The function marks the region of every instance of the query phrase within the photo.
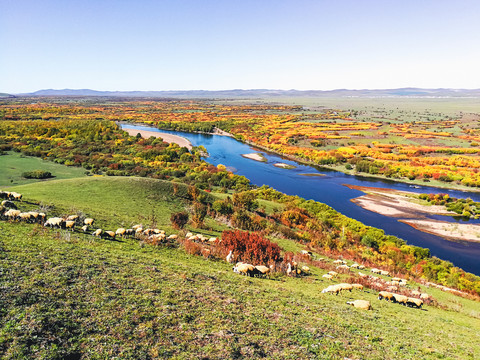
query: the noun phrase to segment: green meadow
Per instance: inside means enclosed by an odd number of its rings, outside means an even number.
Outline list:
[[[97,239],[88,234],[46,229],[39,225],[1,221],[0,226],[0,357],[7,359],[157,359],[161,358],[188,359],[475,359],[480,357],[480,313],[478,303],[430,288],[421,288],[438,299],[439,306],[425,306],[420,310],[378,300],[375,291],[343,293],[337,296],[320,293],[333,282],[320,277],[327,271],[312,267],[311,275],[300,278],[277,276],[272,279],[247,278],[233,273],[229,263],[187,254],[181,247],[156,247],[131,239],[112,241]],[[170,233],[169,220],[171,213],[185,207],[182,187],[174,195],[172,183],[144,178],[87,177],[34,183],[11,188],[25,195],[21,208],[47,207],[51,214],[83,213],[96,218],[101,226],[110,229],[139,222],[164,228]],[[355,299],[370,300],[373,310],[364,312],[345,303]],[[298,251],[302,245],[288,240],[277,240],[285,249]],[[218,233],[223,227],[218,223],[211,233]],[[335,282],[345,281],[348,275],[341,275]]]
[[[7,153],[6,155],[0,155],[0,186],[2,187],[20,185],[39,181],[34,179],[27,179],[22,177],[22,173],[29,171],[40,170],[50,171],[54,177],[51,179],[65,179],[83,177],[85,176],[85,169],[71,166],[71,167],[59,164],[39,158],[27,156],[12,151]],[[51,180],[42,180],[46,182]]]

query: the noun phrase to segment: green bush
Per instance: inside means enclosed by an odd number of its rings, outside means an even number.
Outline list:
[[[50,173],[52,172],[41,170],[32,170],[34,171],[30,171],[22,173],[22,175],[24,178],[31,179],[44,179],[51,178],[54,176]]]

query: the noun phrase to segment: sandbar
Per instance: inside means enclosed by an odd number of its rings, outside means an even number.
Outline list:
[[[398,220],[415,228],[415,229],[445,238],[456,240],[471,241],[480,242],[480,225],[474,224],[462,224],[426,219],[419,220],[405,219],[406,220]]]
[[[459,215],[446,210],[444,206],[426,205],[422,204],[418,199],[418,194],[404,191],[389,189],[348,185],[343,184],[347,187],[365,192],[367,194],[350,200],[364,209],[386,216],[397,218],[399,222],[407,224],[420,231],[432,234],[450,240],[473,241],[477,242],[480,241],[480,225],[476,224],[461,224],[454,222],[443,221],[430,219],[426,216],[434,214],[441,215]]]
[[[287,169],[295,169],[296,167],[296,166],[283,163],[275,163],[274,166],[277,167]]]
[[[241,154],[242,157],[257,161],[261,162],[265,162],[268,160],[260,153],[252,153],[248,154]]]

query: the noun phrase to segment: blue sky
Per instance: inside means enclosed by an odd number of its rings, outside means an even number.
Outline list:
[[[480,1],[476,0],[315,0],[222,0],[0,0],[0,92],[20,93],[49,88],[62,89],[130,90],[251,89],[348,89],[416,87],[480,88]]]

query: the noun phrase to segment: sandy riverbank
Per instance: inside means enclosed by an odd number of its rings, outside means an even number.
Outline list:
[[[454,240],[475,241],[480,242],[480,225],[472,224],[463,224],[432,220],[417,220],[407,219],[405,220],[399,220],[399,221],[409,225],[418,230],[436,235],[445,238]]]
[[[181,147],[185,147],[190,150],[192,149],[192,145],[189,140],[183,137],[176,135],[159,132],[153,131],[142,130],[134,129],[122,129],[127,132],[132,136],[136,136],[139,132],[143,138],[148,138],[152,136],[155,137],[161,137],[164,142],[171,143],[176,143]]]
[[[345,185],[349,188],[359,190],[367,194],[351,200],[351,201],[367,210],[391,217],[400,218],[397,220],[411,226],[418,230],[442,237],[448,240],[480,241],[480,225],[472,224],[460,224],[446,221],[432,220],[425,216],[434,214],[441,215],[457,215],[456,213],[447,211],[443,206],[424,205],[417,198],[418,194],[409,192],[390,189]]]

